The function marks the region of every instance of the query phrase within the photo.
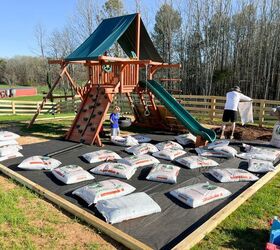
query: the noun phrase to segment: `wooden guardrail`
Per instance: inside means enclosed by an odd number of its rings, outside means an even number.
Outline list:
[[[225,97],[217,96],[189,95],[173,95],[189,112],[195,116],[204,116],[212,121],[215,119],[221,119],[222,117],[225,100]],[[267,125],[271,125],[275,123],[276,118],[271,116],[270,113],[271,108],[276,106],[280,106],[280,101],[267,100],[259,99],[253,99],[253,113],[255,122],[260,126]],[[0,115],[15,114],[20,114],[18,115],[27,114],[33,115],[36,111],[41,102],[27,101],[18,101],[0,100]],[[52,114],[73,112],[78,110],[80,104],[80,100],[72,100],[64,101],[63,101],[51,103],[52,102],[47,102],[41,112],[43,114]],[[127,98],[123,97],[119,100],[114,101],[113,105],[120,105],[123,112],[131,113],[131,108],[128,103]],[[137,96],[134,95],[134,99],[136,103],[140,101],[137,100]],[[149,105],[149,99],[147,96],[146,100]],[[157,99],[156,102],[158,104],[160,103]]]

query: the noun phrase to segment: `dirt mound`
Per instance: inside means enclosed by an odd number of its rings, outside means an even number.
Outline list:
[[[270,141],[270,140],[272,136],[272,129],[266,128],[261,128],[256,126],[250,125],[240,126],[242,125],[236,125],[236,127],[234,135],[234,139],[239,140],[257,140]],[[231,132],[231,126],[227,126],[225,132],[225,136],[226,138],[230,138]],[[219,139],[219,137],[221,133],[220,128],[216,129],[215,130]]]

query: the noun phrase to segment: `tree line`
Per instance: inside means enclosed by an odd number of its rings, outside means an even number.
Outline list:
[[[261,0],[257,1],[247,0],[168,0],[158,4],[156,15],[152,16],[149,6],[145,6],[141,0],[134,0],[134,12],[140,12],[155,45],[165,62],[172,63],[180,63],[182,66],[180,70],[165,70],[157,74],[157,78],[181,78],[182,82],[167,81],[166,88],[183,90],[183,94],[224,95],[233,85],[239,85],[244,93],[254,98],[280,100],[280,0]],[[43,24],[37,24],[34,29],[34,38],[37,44],[36,49],[38,57],[18,57],[0,60],[0,81],[10,84],[22,83],[35,85],[46,82],[47,71],[52,72],[52,78],[56,76],[57,68],[47,65],[47,58],[64,58],[69,54],[90,35],[103,19],[130,13],[126,9],[122,0],[106,0],[102,6],[98,0],[77,0],[74,13],[62,29],[47,33]],[[85,73],[81,67],[75,65],[73,71],[79,83],[84,83]],[[121,55],[120,48],[116,45],[110,52],[112,56]]]

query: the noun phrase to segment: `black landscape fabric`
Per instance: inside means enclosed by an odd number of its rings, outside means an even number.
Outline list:
[[[130,184],[136,188],[136,192],[145,192],[153,198],[158,203],[163,212],[112,225],[155,249],[169,249],[177,244],[209,218],[252,184],[247,182],[225,183],[219,183],[206,172],[210,169],[204,169],[206,168],[191,170],[182,167],[177,180],[177,184],[166,184],[157,182],[149,181],[145,179],[151,167],[140,167],[135,174],[130,180],[121,180]],[[86,203],[71,194],[73,190],[93,182],[113,178],[99,175],[95,175],[95,180],[70,185],[66,185],[58,180],[48,171],[30,171],[18,169],[17,166],[22,160],[30,156],[51,154],[53,158],[60,160],[62,165],[75,164],[79,165],[88,171],[101,163],[91,164],[84,161],[80,156],[85,153],[100,150],[101,148],[64,141],[56,140],[51,140],[46,142],[23,146],[22,152],[24,157],[9,160],[2,162],[2,164],[45,188],[104,220],[104,219],[93,206],[87,207]],[[197,183],[206,181],[223,187],[231,191],[232,195],[228,198],[213,202],[198,208],[191,208],[171,197],[168,192],[177,188]],[[247,162],[237,158],[229,159],[212,158],[220,163],[220,168],[247,168]],[[123,147],[113,145],[108,141],[102,149],[109,149],[115,151],[122,157],[128,156]],[[151,134],[153,144],[163,141],[174,139],[172,135]],[[189,156],[196,154],[192,148],[185,148]],[[161,160],[162,163],[170,163],[169,161]],[[236,144],[235,149],[240,150],[239,146]],[[69,149],[64,151],[62,149]]]

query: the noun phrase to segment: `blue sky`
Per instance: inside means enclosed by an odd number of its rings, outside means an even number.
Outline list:
[[[0,29],[1,33],[0,40],[0,58],[11,57],[18,55],[35,55],[34,50],[36,47],[36,43],[34,35],[34,31],[36,24],[40,23],[46,28],[48,33],[56,29],[59,29],[65,25],[69,17],[74,11],[76,0],[1,0],[0,11]],[[158,1],[150,0],[142,0],[152,13],[156,11]],[[135,7],[134,8],[135,0],[125,0],[124,3],[126,10],[134,13]],[[100,4],[105,1],[100,0]]]

